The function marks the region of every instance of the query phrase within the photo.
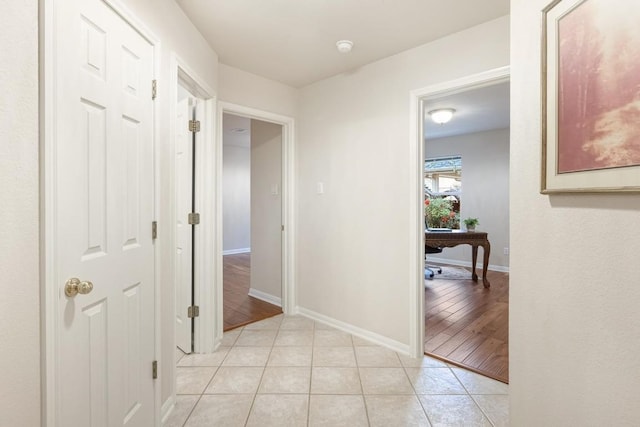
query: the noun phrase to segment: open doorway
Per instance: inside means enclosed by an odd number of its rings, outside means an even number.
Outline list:
[[[197,175],[205,139],[202,132],[203,127],[207,125],[205,111],[205,101],[198,86],[193,83],[186,73],[179,72],[177,82],[177,96],[175,108],[174,129],[175,134],[173,163],[174,169],[174,216],[175,220],[174,231],[175,241],[176,331],[176,346],[185,353],[190,353],[196,350],[196,321],[199,315],[199,307],[196,300],[196,282],[198,278],[196,271],[196,264],[201,251],[199,240],[203,239],[197,228],[200,224],[201,203],[197,195],[203,182],[198,182]]]
[[[169,172],[167,176],[157,177],[168,180],[171,189],[169,214],[165,221],[160,221],[155,231],[173,251],[169,266],[162,265],[171,271],[171,291],[162,295],[163,309],[173,311],[172,321],[174,329],[174,345],[163,349],[163,359],[168,360],[175,354],[210,352],[214,348],[209,325],[215,317],[215,312],[203,297],[202,283],[212,283],[214,267],[210,261],[213,250],[213,231],[215,227],[214,208],[206,193],[216,185],[208,166],[214,158],[215,147],[216,101],[212,89],[179,58],[173,54],[171,58],[171,75],[172,87],[170,99],[170,156],[167,160]]]
[[[283,125],[231,114],[226,112],[223,116],[223,175],[222,179],[223,243],[223,311],[224,331],[282,313],[282,200],[282,157]]]
[[[419,170],[419,211],[416,226],[421,230],[417,236],[418,268],[420,275],[417,283],[416,320],[421,323],[416,329],[416,350],[498,380],[508,383],[509,198],[509,70],[503,68],[413,92]],[[429,205],[450,205],[450,222],[435,227]],[[454,109],[453,119],[445,124],[435,123],[429,113],[439,109]],[[475,232],[468,231],[465,220],[475,218],[479,221]],[[471,243],[465,233],[473,233],[486,244]],[[486,274],[486,280],[478,280],[472,273],[478,267]],[[438,181],[442,175],[451,183],[442,190]],[[490,254],[485,261],[481,255],[477,261],[473,252]],[[431,273],[426,275],[425,265],[431,268]],[[448,238],[433,233],[449,233]]]

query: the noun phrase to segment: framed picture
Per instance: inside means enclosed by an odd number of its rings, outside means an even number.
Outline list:
[[[543,10],[542,39],[542,193],[619,192],[640,192],[640,1],[618,0],[555,0]]]

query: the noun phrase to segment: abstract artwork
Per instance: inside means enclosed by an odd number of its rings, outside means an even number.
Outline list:
[[[556,0],[543,11],[543,56],[542,61],[543,107],[543,163],[542,192],[640,191],[640,1],[616,0]]]

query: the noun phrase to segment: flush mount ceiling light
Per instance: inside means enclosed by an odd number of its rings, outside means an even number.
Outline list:
[[[245,133],[249,130],[247,129],[237,127],[239,128],[233,128],[228,131],[231,133],[240,134]]]
[[[432,121],[437,124],[444,124],[450,121],[452,117],[456,110],[452,108],[446,108],[442,109],[438,109],[427,112],[431,117]]]
[[[341,40],[337,42],[336,43],[337,48],[340,53],[348,53],[352,50],[353,46],[353,42],[349,40]]]

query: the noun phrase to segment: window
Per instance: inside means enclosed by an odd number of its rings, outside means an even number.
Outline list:
[[[460,193],[462,192],[462,160],[461,156],[450,156],[452,157],[434,158],[430,158],[425,161],[424,176],[425,193],[433,197],[453,195],[459,200]]]
[[[447,228],[456,229],[460,228],[460,198],[462,190],[462,161],[461,156],[449,156],[451,157],[431,158],[426,160],[424,170],[424,184],[425,200],[425,211],[427,227],[432,228]]]

